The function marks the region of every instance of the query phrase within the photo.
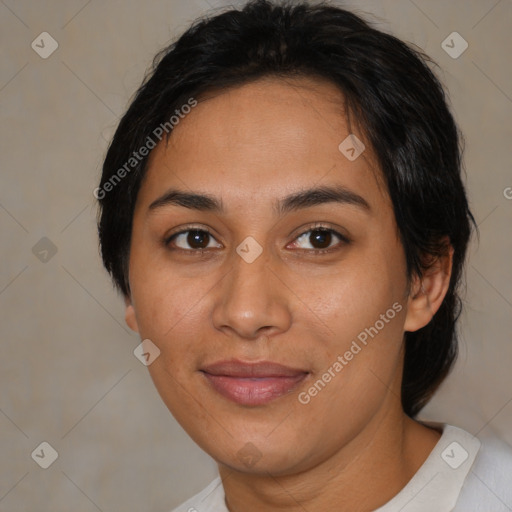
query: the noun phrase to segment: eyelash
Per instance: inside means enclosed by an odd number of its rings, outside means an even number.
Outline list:
[[[341,243],[344,245],[351,243],[351,240],[334,229],[324,225],[319,224],[315,224],[298,234],[294,239],[294,241],[311,232],[318,231],[330,233],[336,236],[340,241],[337,245],[324,249],[297,249],[300,251],[307,252],[314,255],[319,255],[329,253],[340,249],[339,244]],[[203,255],[210,249],[193,249],[171,248],[170,244],[174,239],[180,235],[188,233],[191,231],[197,231],[202,233],[206,233],[215,240],[214,236],[208,229],[191,225],[180,231],[172,234],[164,239],[164,245],[172,251],[177,251],[191,255]]]

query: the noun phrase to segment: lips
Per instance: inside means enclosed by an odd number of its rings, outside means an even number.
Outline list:
[[[226,398],[238,404],[254,406],[263,405],[284,395],[289,393],[303,381],[309,372],[305,370],[288,367],[280,364],[266,361],[255,363],[251,363],[235,360],[222,361],[203,367],[201,371],[214,390]]]

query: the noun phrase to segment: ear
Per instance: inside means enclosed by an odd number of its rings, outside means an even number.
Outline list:
[[[404,327],[404,331],[414,332],[427,325],[431,320],[440,307],[449,287],[452,269],[453,255],[454,250],[447,239],[447,249],[444,255],[435,260],[422,276],[415,276],[412,283],[409,297],[406,317]]]
[[[126,295],[124,299],[125,301],[125,320],[128,326],[134,331],[138,333],[139,331],[138,325],[134,308],[130,297]]]

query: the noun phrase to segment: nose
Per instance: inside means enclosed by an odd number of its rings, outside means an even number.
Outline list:
[[[212,316],[214,326],[229,335],[248,340],[253,340],[263,335],[270,336],[288,330],[291,324],[292,317],[287,289],[276,275],[276,270],[270,267],[270,260],[264,251],[256,260],[250,263],[245,261],[235,253],[233,257],[233,264],[232,269],[215,290],[216,295]]]

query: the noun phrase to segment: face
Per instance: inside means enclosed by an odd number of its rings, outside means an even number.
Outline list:
[[[131,292],[126,311],[127,324],[157,346],[161,353],[148,368],[163,401],[190,436],[219,463],[244,471],[260,471],[286,474],[312,467],[349,443],[389,402],[390,389],[399,389],[403,334],[408,318],[406,264],[391,205],[368,146],[358,158],[338,147],[351,132],[364,142],[363,134],[347,125],[340,91],[332,84],[304,79],[289,81],[265,79],[204,98],[175,128],[167,144],[161,142],[153,152],[135,207],[131,246],[129,276]],[[247,456],[257,459],[257,464],[247,464]]]

